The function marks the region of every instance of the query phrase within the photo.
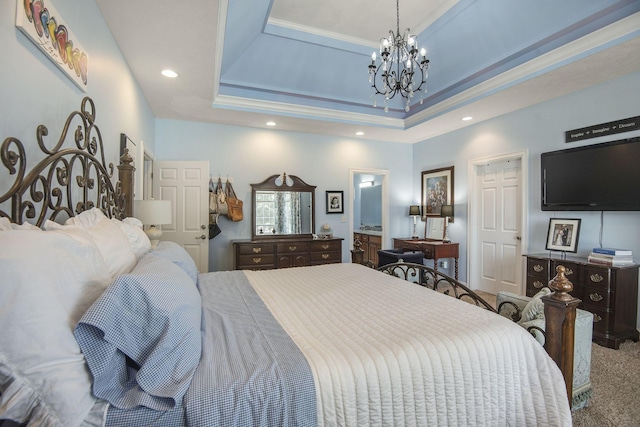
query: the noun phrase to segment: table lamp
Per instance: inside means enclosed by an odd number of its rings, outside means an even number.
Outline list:
[[[420,208],[420,206],[416,205],[411,205],[409,211],[409,215],[413,217],[413,233],[412,238],[416,239],[419,237],[417,234],[416,228],[417,224],[417,217],[421,215]]]
[[[453,205],[442,205],[441,210],[440,216],[445,218],[444,235],[443,242],[445,243],[449,243],[450,241],[448,234],[448,220],[454,216],[453,207]]]
[[[134,216],[140,220],[144,225],[148,226],[146,233],[151,243],[151,247],[155,249],[161,238],[162,232],[160,226],[164,224],[169,224],[172,222],[171,201],[167,200],[159,200],[150,199],[146,200],[134,200]]]

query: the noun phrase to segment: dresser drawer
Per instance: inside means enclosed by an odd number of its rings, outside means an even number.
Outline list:
[[[274,264],[274,254],[255,254],[253,255],[240,255],[238,258],[238,263],[237,268],[240,269],[265,268],[269,267],[273,268]]]
[[[309,251],[309,242],[288,242],[286,243],[278,243],[276,249],[278,254],[294,253],[307,252]]]
[[[595,309],[588,307],[584,307],[584,309],[594,314],[593,324],[593,328],[594,332],[608,333],[615,323],[614,317],[614,313],[607,310]]]
[[[252,255],[273,254],[274,252],[274,244],[257,244],[251,243],[253,244],[238,244],[238,255]]]
[[[603,310],[610,308],[610,302],[613,298],[610,293],[603,289],[594,288],[590,287],[585,287],[581,296],[582,301],[582,305],[586,307],[598,309]]]
[[[310,243],[310,251],[315,252],[337,251],[341,249],[341,241],[327,241],[317,240]]]
[[[548,286],[548,282],[546,278],[542,278],[538,276],[527,276],[526,291],[526,295],[530,297],[534,296],[534,295],[540,291],[543,287]]]
[[[610,278],[609,269],[605,268],[590,266],[586,266],[583,281],[585,287],[593,287],[591,288],[610,290]]]
[[[552,277],[556,274],[550,274],[550,260],[543,260],[532,258],[527,258],[527,275],[532,277],[536,277],[540,278],[544,282],[548,277]]]
[[[341,262],[341,251],[326,251],[324,252],[311,252],[311,263],[313,264],[332,263],[336,263]]]
[[[549,278],[552,279],[557,273],[556,268],[561,265],[565,267],[565,274],[566,278],[574,284],[574,286],[580,283],[580,276],[581,266],[575,263],[564,260],[553,260],[551,263],[549,273]]]

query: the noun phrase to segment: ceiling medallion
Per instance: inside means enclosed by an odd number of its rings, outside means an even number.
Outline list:
[[[376,51],[372,55],[372,61],[369,67],[369,82],[373,90],[372,96],[373,106],[377,106],[376,95],[384,95],[384,111],[388,113],[388,100],[393,98],[398,93],[406,99],[405,111],[410,112],[410,102],[416,92],[420,92],[420,104],[423,104],[423,93],[426,93],[426,82],[428,75],[429,61],[426,57],[426,50],[422,48],[419,55],[416,35],[411,35],[408,27],[401,36],[399,21],[399,0],[397,0],[397,30],[394,35],[393,29],[389,31],[389,36],[380,39],[380,63],[376,66]]]

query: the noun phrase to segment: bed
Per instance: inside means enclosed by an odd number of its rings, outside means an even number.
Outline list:
[[[119,180],[114,179],[115,167],[105,163],[100,133],[95,123],[95,105],[88,97],[66,121],[62,137],[48,149],[46,128],[39,127],[36,139],[46,158],[28,171],[24,146],[17,138],[5,138],[0,153],[7,174],[2,176],[0,203],[0,335],[0,419],[45,426],[218,426],[263,426],[540,425],[571,426],[571,415],[563,375],[557,364],[526,330],[479,304],[472,304],[357,264],[336,264],[263,271],[227,271],[199,274],[187,253],[178,245],[164,241],[153,250],[131,211],[132,165],[126,151],[121,160]],[[70,149],[63,145],[68,130],[76,126]]]

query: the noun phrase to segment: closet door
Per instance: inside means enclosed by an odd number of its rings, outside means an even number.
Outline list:
[[[208,272],[209,250],[208,228],[209,220],[208,198],[209,194],[209,162],[203,161],[156,161],[154,162],[153,185],[153,192],[154,198],[172,201],[172,224],[162,226],[162,240],[174,241],[184,247],[194,260],[200,273]]]

